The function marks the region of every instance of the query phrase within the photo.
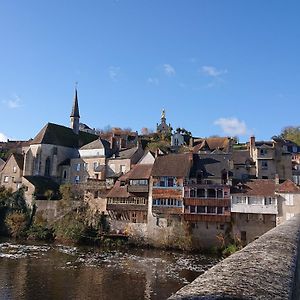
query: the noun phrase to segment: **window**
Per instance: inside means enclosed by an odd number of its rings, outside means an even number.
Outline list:
[[[210,214],[215,214],[216,212],[216,208],[212,206],[208,206],[207,209],[207,213]]]
[[[196,207],[192,205],[191,207],[190,205],[190,213],[195,213],[196,211]]]
[[[9,176],[4,176],[4,183],[8,183],[9,181]]]
[[[47,157],[45,164],[45,174],[43,174],[47,177],[51,176],[50,175],[50,170],[51,164],[50,157]]]
[[[124,165],[120,165],[120,172],[125,173],[126,171],[126,166]]]
[[[217,214],[223,214],[223,207],[217,207]]]
[[[286,194],[285,197],[286,201],[286,205],[289,206],[293,206],[294,204],[293,194]]]
[[[246,231],[241,231],[241,240],[242,242],[246,242]]]
[[[268,149],[260,149],[260,155],[266,155],[268,151],[266,150]]]
[[[66,179],[67,177],[67,171],[65,169],[63,172],[63,179]]]
[[[77,163],[76,167],[76,171],[80,171],[80,163]]]
[[[206,213],[205,208],[205,206],[197,206],[197,213]]]
[[[75,181],[74,179],[75,183],[79,183],[80,179],[80,176],[76,175],[78,176],[75,176]]]
[[[286,220],[288,220],[294,217],[294,213],[286,213]]]
[[[16,173],[17,171],[17,167],[15,165],[13,168],[13,173]]]
[[[94,199],[98,198],[99,194],[99,192],[98,191],[94,191]]]
[[[172,177],[168,177],[168,185],[166,186],[170,187],[173,187],[174,185],[174,178]]]
[[[88,163],[84,163],[84,170],[88,171]]]
[[[262,169],[266,169],[264,170],[268,169],[268,161],[263,160],[262,159],[261,164]]]

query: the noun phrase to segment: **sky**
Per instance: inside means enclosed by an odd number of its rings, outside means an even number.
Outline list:
[[[74,86],[78,81],[78,95],[81,121],[93,128],[117,127],[128,128],[138,131],[145,127],[155,130],[160,118],[162,108],[166,110],[167,121],[173,128],[184,127],[197,137],[220,136],[238,136],[241,142],[248,140],[250,135],[254,135],[259,139],[269,139],[280,132],[286,126],[299,126],[300,88],[300,1],[212,0],[87,0],[53,0],[49,1],[31,0],[0,0],[0,140],[12,139],[25,140],[33,138],[48,121],[69,127],[69,120],[74,94]]]

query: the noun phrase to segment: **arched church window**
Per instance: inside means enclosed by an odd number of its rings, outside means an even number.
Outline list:
[[[50,157],[47,157],[45,164],[45,176],[50,177],[50,168],[51,164]]]

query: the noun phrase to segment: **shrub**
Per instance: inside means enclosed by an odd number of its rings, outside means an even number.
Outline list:
[[[233,244],[229,244],[222,252],[222,255],[226,257],[227,257],[239,250],[240,249],[236,246],[238,245]]]
[[[86,228],[86,227],[82,221],[82,220],[74,218],[72,216],[68,215],[61,220],[57,223],[55,224],[54,229],[55,235],[58,240],[68,241],[71,242],[75,243],[79,243],[84,235]]]
[[[15,211],[8,214],[5,219],[5,222],[8,228],[10,235],[15,238],[22,237],[24,237],[26,234],[26,230],[28,223],[28,215],[27,215],[24,213]]]
[[[29,239],[38,240],[49,241],[54,239],[54,233],[52,228],[48,228],[47,226],[39,224],[33,224],[27,232],[28,237]]]

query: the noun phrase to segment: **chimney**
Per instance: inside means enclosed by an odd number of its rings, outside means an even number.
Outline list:
[[[275,174],[275,185],[279,185],[280,181],[279,183],[279,175],[277,174]]]
[[[250,155],[253,159],[253,153],[255,146],[255,137],[253,134],[250,138],[249,146],[250,150]]]

